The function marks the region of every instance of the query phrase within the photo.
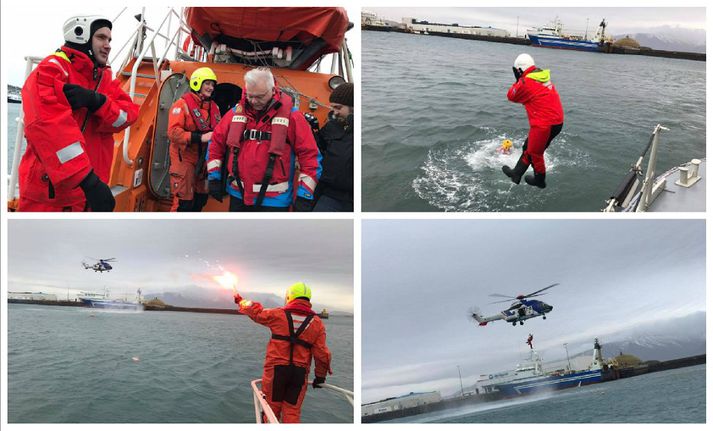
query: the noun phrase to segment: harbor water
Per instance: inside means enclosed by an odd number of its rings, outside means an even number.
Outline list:
[[[362,146],[362,201],[364,211],[596,211],[601,208],[645,147],[657,122],[671,129],[661,135],[657,166],[658,174],[695,158],[705,158],[705,96],[706,62],[549,49],[433,36],[363,31],[362,36],[363,73]],[[501,171],[501,165],[514,166],[529,128],[524,107],[507,101],[506,94],[514,79],[511,68],[515,57],[522,52],[530,53],[539,67],[550,70],[565,111],[564,129],[545,153],[548,188],[541,190],[522,184],[515,186]],[[495,151],[504,138],[513,140],[515,151],[510,156]]]
[[[442,411],[401,419],[397,422],[421,423],[425,422],[432,423],[706,423],[706,372],[705,365],[696,366],[646,374],[640,376],[511,400],[476,404],[470,407]]]
[[[268,328],[253,323],[247,316],[174,312],[145,312],[139,313],[103,312],[85,308],[8,304],[8,421],[14,423],[255,423],[251,381],[261,377],[265,348],[270,335]],[[353,391],[353,318],[335,316],[325,321],[328,345],[332,353],[333,375],[327,377],[327,382]],[[353,423],[353,407],[339,395],[324,389],[313,390],[310,385],[303,406],[302,421],[314,423]]]

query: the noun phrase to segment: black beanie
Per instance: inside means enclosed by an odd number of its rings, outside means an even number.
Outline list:
[[[336,103],[347,106],[352,107],[354,106],[353,101],[353,83],[342,83],[336,88],[335,88],[330,96],[329,101],[332,103]]]

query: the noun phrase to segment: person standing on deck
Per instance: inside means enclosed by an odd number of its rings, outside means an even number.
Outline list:
[[[119,80],[113,80],[108,61],[111,45],[112,22],[102,16],[75,16],[64,23],[65,44],[53,54],[41,61],[28,77],[22,89],[22,95],[27,147],[19,166],[20,197],[18,211],[88,211],[101,212],[114,211],[115,201],[108,184],[114,149],[113,135],[134,123],[138,115],[138,107],[121,88]]]
[[[262,305],[242,298],[239,294],[235,294],[234,299],[241,313],[245,314],[257,323],[269,327],[272,336],[268,343],[262,377],[262,391],[275,416],[284,423],[300,423],[301,408],[307,388],[311,364],[313,358],[315,363],[315,375],[312,386],[317,389],[325,382],[327,373],[331,374],[331,354],[326,343],[326,332],[322,319],[311,309],[311,289],[304,283],[298,282],[288,288],[285,297],[285,306],[272,309],[264,309]]]
[[[217,84],[217,77],[213,70],[207,67],[202,67],[195,70],[191,75],[189,83],[190,91],[186,93],[172,105],[169,115],[168,136],[170,143],[170,183],[173,199],[171,212],[200,212],[207,202],[208,196],[206,161],[206,150],[214,130],[221,118],[219,108],[211,98]]]

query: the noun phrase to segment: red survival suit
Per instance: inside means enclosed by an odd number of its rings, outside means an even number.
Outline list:
[[[93,170],[102,181],[108,184],[113,156],[114,145],[113,134],[122,130],[135,122],[138,114],[138,107],[121,88],[118,80],[113,80],[110,67],[96,67],[91,59],[80,51],[65,46],[54,54],[45,58],[29,76],[22,89],[22,95],[27,147],[19,166],[19,180],[20,192],[19,211],[83,211],[85,207],[85,196],[78,184]],[[107,101],[91,115],[85,107],[72,111],[62,88],[66,83],[79,85],[105,95]]]
[[[207,200],[207,175],[205,159],[198,160],[206,154],[201,151],[203,147],[209,145],[200,142],[200,135],[214,130],[221,118],[218,106],[211,100],[201,100],[200,96],[190,90],[174,103],[169,113],[168,136],[170,143],[169,151],[171,164],[170,171],[171,193],[173,197],[171,211],[177,211],[180,201],[194,201],[194,193],[205,195],[200,203],[192,203],[193,209],[200,211]],[[196,167],[200,161],[200,168]],[[197,140],[193,136],[198,136]]]
[[[523,148],[522,162],[527,165],[532,164],[535,173],[545,173],[544,151],[552,140],[561,129],[564,117],[563,110],[559,96],[550,79],[550,70],[538,70],[535,65],[525,70],[520,79],[508,90],[507,97],[509,101],[524,104],[530,125],[529,135]]]
[[[312,311],[310,302],[304,299],[295,299],[282,308],[266,309],[260,304],[244,300],[240,302],[240,312],[246,314],[254,321],[269,328],[273,336],[268,343],[262,378],[262,390],[268,403],[279,420],[282,415],[281,423],[300,423],[301,406],[305,396],[312,358],[315,363],[315,376],[326,377],[327,373],[331,374],[331,354],[326,344],[326,333],[324,325],[320,318]]]
[[[260,206],[286,208],[292,204],[295,195],[312,200],[319,176],[319,151],[309,125],[300,112],[292,110],[292,100],[276,86],[272,104],[265,112],[256,112],[246,101],[245,92],[240,102],[221,121],[216,128],[210,145],[207,168],[209,180],[220,179],[221,167],[224,155],[228,151],[227,169],[229,177],[227,191],[232,197],[242,200],[246,206],[256,205],[256,200],[259,194],[271,154],[276,157],[273,167],[272,175],[265,190],[264,199]],[[295,180],[295,162],[299,163],[299,177]],[[237,152],[237,164],[234,157]]]

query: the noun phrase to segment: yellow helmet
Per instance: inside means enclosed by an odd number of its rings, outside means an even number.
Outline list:
[[[204,81],[209,80],[215,81],[217,84],[217,77],[215,73],[210,68],[206,67],[202,67],[195,70],[190,77],[190,81],[189,85],[192,90],[198,92],[201,88]]]
[[[301,282],[297,282],[288,288],[285,295],[285,299],[286,303],[288,303],[296,298],[303,297],[308,298],[306,299],[311,300],[311,289],[305,283]]]
[[[502,143],[502,147],[505,149],[510,149],[512,146],[512,142],[508,139],[504,139]]]

